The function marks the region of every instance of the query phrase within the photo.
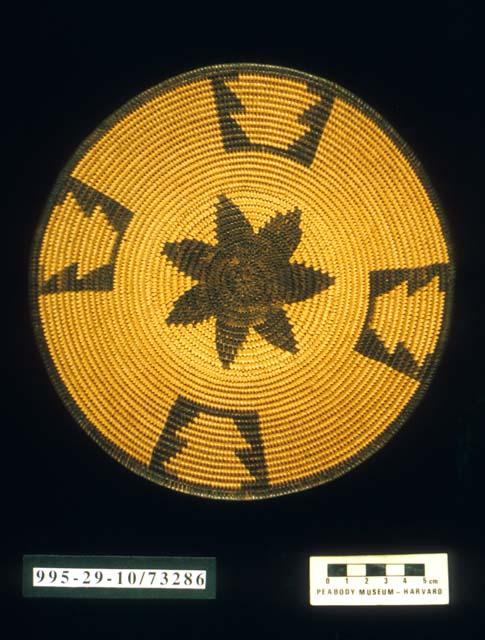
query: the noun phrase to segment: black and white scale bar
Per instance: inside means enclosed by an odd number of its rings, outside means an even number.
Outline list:
[[[449,603],[448,557],[446,553],[423,553],[421,554],[394,554],[311,556],[309,569],[310,605],[315,606],[330,606],[445,605]]]
[[[362,563],[364,564],[353,563],[341,564],[343,563],[328,564],[327,569],[327,577],[388,577],[399,576],[403,577],[414,576],[425,576],[425,563],[412,563],[408,564],[394,563],[378,564],[380,563]]]

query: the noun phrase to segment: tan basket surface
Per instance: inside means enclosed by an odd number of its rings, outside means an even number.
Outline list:
[[[453,270],[443,217],[435,193],[413,153],[385,121],[361,100],[330,82],[292,70],[260,65],[228,65],[201,69],[169,80],[134,99],[109,118],[83,143],[57,181],[37,233],[33,263],[32,294],[36,331],[51,378],[75,418],[100,445],[130,469],[163,485],[205,497],[247,499],[279,495],[314,486],[341,475],[379,449],[403,423],[427,387],[443,345],[448,323]]]

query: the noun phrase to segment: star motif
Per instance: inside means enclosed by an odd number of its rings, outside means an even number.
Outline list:
[[[301,212],[297,208],[285,214],[277,214],[256,232],[239,208],[226,195],[220,195],[216,207],[216,234],[218,243],[213,245],[192,239],[166,243],[162,252],[178,270],[198,283],[177,299],[166,321],[170,325],[184,325],[200,323],[212,317],[216,318],[215,344],[222,367],[229,368],[252,328],[269,343],[287,352],[296,353],[298,349],[294,332],[282,305],[305,301],[334,284],[334,277],[302,264],[288,262],[300,242],[302,233],[300,227]]]

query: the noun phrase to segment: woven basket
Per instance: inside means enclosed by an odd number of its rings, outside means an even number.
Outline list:
[[[437,199],[416,158],[388,124],[365,103],[333,83],[288,69],[256,65],[229,65],[202,69],[171,79],[135,98],[109,118],[81,145],[56,183],[34,241],[32,295],[36,332],[52,381],[75,419],[106,451],[134,471],[164,486],[206,497],[234,499],[262,498],[306,489],[339,476],[375,452],[397,431],[426,389],[444,342],[448,320],[452,270],[444,222]]]

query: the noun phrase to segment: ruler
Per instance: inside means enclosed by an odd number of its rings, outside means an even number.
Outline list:
[[[348,556],[310,556],[310,605],[317,606],[420,605],[449,605],[448,557],[446,553],[434,554],[403,554]]]

